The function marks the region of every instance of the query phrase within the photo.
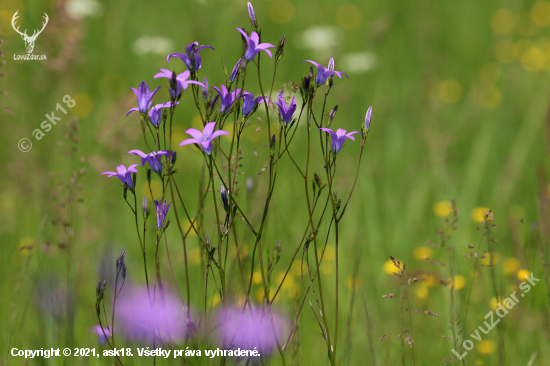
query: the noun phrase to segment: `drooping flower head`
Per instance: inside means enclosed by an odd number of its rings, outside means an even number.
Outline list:
[[[167,204],[166,205],[166,201],[158,201],[154,200],[155,206],[156,206],[157,222],[157,229],[162,230],[164,227],[167,213],[171,204],[171,202]]]
[[[243,95],[242,94],[243,101],[242,112],[244,117],[249,117],[253,112],[258,105],[265,102],[267,98],[265,98],[262,96],[256,97],[255,99],[253,94],[245,91]]]
[[[366,132],[369,130],[370,126],[372,111],[372,107],[371,105],[368,109],[365,117],[364,130]]]
[[[249,16],[252,24],[256,29],[257,26],[257,22],[254,10],[252,5],[249,1],[247,4]]]
[[[190,76],[190,71],[186,70],[182,73],[176,76],[175,76],[173,71],[165,69],[158,69],[162,72],[156,74],[153,78],[167,78],[171,81],[170,92],[170,97],[174,100],[178,98],[181,94],[182,90],[186,90],[189,84],[196,84],[204,87],[203,83],[193,80],[187,80]],[[176,85],[172,85],[172,80],[175,80]]]
[[[183,141],[178,145],[181,146],[191,144],[200,144],[203,150],[206,154],[210,154],[212,151],[212,140],[219,136],[224,135],[230,135],[230,133],[222,130],[214,131],[215,126],[217,122],[209,122],[204,128],[202,134],[198,129],[191,128],[185,131],[185,132],[193,137]]]
[[[279,110],[280,116],[284,124],[289,124],[292,120],[293,115],[296,109],[296,106],[295,97],[293,97],[288,107],[284,99],[284,95],[282,90],[280,90],[278,97],[278,101],[274,103],[277,105]]]
[[[208,46],[204,45],[199,46],[199,42],[193,42],[186,47],[186,53],[173,53],[167,56],[167,63],[171,57],[176,57],[180,58],[191,72],[201,69],[201,58],[199,53],[202,49],[207,48],[211,48],[209,49],[216,50],[212,46]]]
[[[239,89],[228,91],[225,85],[221,85],[221,90],[217,87],[212,87],[217,91],[219,95],[221,100],[220,113],[229,113],[231,107],[237,98],[241,97],[241,89]]]
[[[162,110],[165,108],[169,108],[175,105],[180,104],[177,101],[173,103],[171,102],[167,102],[162,104],[158,104],[154,106],[148,111],[149,119],[152,125],[158,128],[162,120]],[[128,113],[128,114],[132,112],[132,110],[131,109]]]
[[[217,322],[219,324],[218,335],[218,342],[226,347],[230,349],[252,350],[255,349],[262,355],[271,353],[275,349],[277,337],[281,341],[289,333],[289,323],[284,317],[266,308],[259,308],[247,309],[243,312],[239,309],[233,307],[227,306],[218,313]]]
[[[108,178],[114,176],[121,180],[127,187],[131,189],[133,187],[132,174],[133,173],[137,173],[137,171],[135,167],[141,165],[139,164],[132,164],[134,165],[130,165],[127,169],[124,165],[121,165],[117,166],[117,172],[104,172],[100,174],[108,174]]]
[[[356,141],[352,135],[360,132],[354,131],[346,134],[346,130],[342,129],[339,129],[335,132],[332,130],[328,128],[319,128],[319,129],[328,133],[331,135],[332,143],[332,151],[336,153],[337,153],[341,150],[346,139],[351,139],[352,141]]]
[[[275,48],[275,46],[269,43],[259,43],[259,35],[255,32],[251,32],[251,35],[249,37],[247,34],[242,28],[236,28],[243,36],[247,43],[247,49],[245,53],[244,58],[248,61],[252,61],[255,57],[260,51],[265,51],[271,59],[272,57],[272,52],[267,48]]]
[[[137,99],[138,105],[137,110],[142,114],[146,113],[151,104],[152,96],[158,91],[160,87],[158,87],[151,93],[147,83],[144,80],[138,87],[137,89],[130,87],[130,88],[135,94]]]
[[[162,171],[162,167],[161,156],[169,156],[169,151],[162,150],[157,152],[152,152],[147,154],[139,150],[132,150],[126,153],[129,154],[134,154],[140,156],[142,159],[142,166],[148,163],[153,171],[159,175]]]
[[[333,75],[338,76],[341,80],[343,74],[349,79],[348,75],[344,72],[334,71],[334,61],[332,57],[329,62],[328,69],[318,63],[310,60],[306,60],[301,62],[307,62],[311,63],[317,67],[317,71],[316,82],[317,86],[324,84],[329,77]]]
[[[121,328],[116,332],[122,334],[127,340],[142,342],[152,346],[154,344],[158,345],[171,344],[183,340],[188,332],[186,325],[187,321],[185,311],[180,302],[169,292],[164,288],[153,295],[153,291],[151,291],[151,301],[146,288],[130,288],[122,292],[117,301],[117,317]]]
[[[103,345],[106,341],[106,337],[109,338],[111,337],[111,327],[104,326],[102,330],[102,327],[98,324],[95,326],[90,328],[90,331],[98,336],[98,338],[99,344]]]

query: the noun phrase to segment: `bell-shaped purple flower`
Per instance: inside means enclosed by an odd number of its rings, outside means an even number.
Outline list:
[[[170,90],[170,95],[172,99],[177,99],[183,90],[187,89],[190,84],[196,84],[204,87],[203,83],[193,80],[187,80],[190,76],[190,70],[186,70],[180,74],[175,77],[176,82],[175,86],[171,85]],[[170,70],[164,69],[158,69],[162,72],[156,74],[153,78],[161,78],[165,77],[172,81],[174,78],[174,72]]]
[[[103,345],[106,341],[106,337],[111,339],[111,327],[104,326],[102,330],[102,327],[98,324],[95,326],[90,328],[90,331],[98,336],[98,338],[99,344]]]
[[[339,129],[335,132],[332,130],[328,128],[320,128],[318,129],[327,132],[331,135],[332,143],[332,151],[336,153],[337,153],[341,150],[346,139],[350,139],[354,141],[355,141],[354,137],[352,135],[360,132],[354,131],[346,134],[346,130],[342,129]]]
[[[277,339],[281,342],[288,333],[290,328],[288,320],[276,313],[266,307],[260,308],[249,308],[244,311],[235,307],[228,306],[221,310],[217,317],[218,331],[218,343],[230,349],[252,350],[256,349],[260,355],[269,355],[275,348]]]
[[[170,207],[171,203],[166,204],[166,201],[158,201],[154,200],[155,206],[156,206],[157,222],[157,229],[161,230],[163,229],[165,224],[166,216]]]
[[[193,42],[186,47],[186,53],[173,53],[167,56],[167,63],[171,57],[177,57],[181,59],[185,64],[190,71],[195,71],[201,69],[201,58],[199,54],[200,51],[205,48],[209,48],[215,50],[212,46],[208,46],[204,45],[199,46],[199,42]]]
[[[149,121],[157,128],[160,124],[162,120],[162,111],[164,108],[168,108],[178,104],[180,103],[176,101],[177,102],[171,103],[173,102],[167,102],[162,104],[158,104],[154,106],[150,109],[148,113],[149,117]],[[132,110],[129,112],[128,113],[132,113]]]
[[[102,174],[108,174],[108,178],[114,176],[121,180],[128,188],[132,188],[133,186],[132,175],[130,174],[134,173],[138,173],[135,167],[141,165],[139,164],[132,164],[134,165],[130,165],[127,169],[124,165],[121,165],[117,166],[117,172],[104,172],[100,174],[104,175]]]
[[[307,62],[311,63],[317,67],[316,84],[319,86],[325,83],[328,78],[333,75],[338,76],[341,80],[343,74],[349,79],[348,75],[344,72],[334,71],[334,61],[332,57],[329,62],[328,69],[318,63],[310,60],[306,60],[301,62]]]
[[[248,61],[252,61],[255,57],[260,51],[265,51],[271,59],[272,57],[272,52],[267,48],[275,48],[275,46],[269,43],[263,43],[259,44],[259,35],[255,32],[251,32],[251,35],[249,37],[247,34],[242,28],[236,28],[242,35],[245,39],[247,43],[247,49],[245,52],[244,58]]]
[[[151,104],[151,100],[154,95],[159,89],[161,87],[158,87],[151,93],[147,83],[144,80],[138,87],[137,89],[130,87],[130,88],[135,94],[137,99],[138,105],[137,110],[142,114],[146,113]],[[129,111],[127,115],[130,113]],[[129,110],[132,111],[134,110]]]
[[[230,133],[222,130],[214,131],[215,126],[217,122],[209,122],[204,128],[202,133],[198,129],[191,128],[185,131],[185,132],[193,137],[183,141],[178,145],[181,146],[191,144],[200,144],[203,150],[206,154],[210,154],[213,148],[212,145],[212,140],[222,135],[230,135]]]
[[[243,101],[242,112],[244,117],[249,117],[254,111],[257,106],[262,103],[266,102],[267,97],[266,99],[262,96],[260,96],[254,99],[254,95],[251,93],[245,91],[242,97]]]
[[[126,153],[129,154],[134,154],[140,156],[142,159],[142,166],[148,163],[153,171],[159,175],[162,171],[162,167],[161,156],[169,156],[169,151],[162,150],[157,152],[152,152],[147,154],[139,150],[132,150]]]
[[[292,120],[293,115],[296,109],[296,106],[295,97],[293,97],[289,105],[287,107],[286,101],[285,103],[283,91],[280,91],[278,97],[278,101],[274,103],[277,105],[279,110],[280,116],[284,124],[289,124]]]
[[[229,113],[231,107],[237,98],[241,97],[241,89],[234,90],[228,91],[225,85],[221,85],[221,90],[217,87],[212,87],[217,91],[219,95],[221,100],[220,113]]]

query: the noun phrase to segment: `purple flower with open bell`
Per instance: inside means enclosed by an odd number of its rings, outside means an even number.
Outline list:
[[[142,114],[146,113],[151,104],[151,100],[154,95],[159,89],[161,87],[157,87],[152,93],[150,90],[146,82],[144,80],[138,87],[137,89],[130,87],[136,95],[138,106],[137,110]],[[135,110],[134,108],[129,111]]]
[[[190,70],[186,70],[180,74],[175,77],[176,82],[175,86],[171,85],[170,90],[170,97],[173,99],[177,99],[183,90],[187,89],[190,84],[196,84],[204,87],[204,84],[200,82],[193,80],[187,80],[190,76]],[[156,74],[153,78],[162,78],[164,77],[169,79],[171,84],[174,77],[174,72],[170,70],[164,69],[158,69],[162,72]]]
[[[132,188],[133,186],[132,176],[131,173],[137,173],[137,171],[135,167],[141,165],[139,164],[132,164],[134,165],[130,165],[127,169],[124,165],[121,165],[117,166],[117,172],[104,172],[100,174],[104,175],[102,174],[108,174],[108,178],[114,176],[120,179],[128,188]]]
[[[328,69],[318,63],[310,60],[306,60],[301,62],[307,62],[311,63],[317,67],[316,84],[319,86],[325,83],[328,78],[333,75],[337,76],[341,79],[343,73],[349,80],[349,76],[346,73],[338,71],[334,71],[334,61],[332,57],[329,62]]]
[[[154,106],[150,109],[148,113],[149,117],[149,120],[153,126],[157,127],[160,125],[162,118],[162,111],[164,108],[168,108],[178,104],[180,103],[176,101],[177,102],[171,103],[173,102],[167,102],[162,104],[158,104]],[[129,110],[128,114],[132,112],[134,110]]]
[[[243,116],[248,117],[260,103],[264,103],[267,99],[262,96],[256,97],[255,99],[253,94],[245,91],[242,97],[243,99],[243,103],[242,110]]]
[[[134,154],[140,156],[142,159],[142,167],[145,163],[149,163],[150,167],[155,173],[160,174],[162,170],[161,156],[169,156],[171,152],[162,150],[157,152],[152,152],[147,154],[139,150],[132,150],[126,153],[129,154]]]
[[[354,131],[346,134],[346,130],[342,129],[339,129],[335,132],[332,130],[328,128],[320,128],[318,129],[327,132],[331,135],[332,143],[332,151],[336,153],[337,153],[341,150],[346,139],[350,139],[354,141],[355,141],[354,137],[352,135],[360,132]]]
[[[221,90],[217,87],[212,87],[217,91],[219,95],[221,100],[220,113],[228,113],[235,100],[241,96],[241,89],[234,90],[228,91],[225,85],[221,85]]]
[[[199,46],[199,42],[193,42],[186,47],[186,53],[173,53],[167,56],[167,63],[171,57],[177,57],[181,59],[185,64],[190,71],[195,71],[201,69],[201,58],[199,54],[200,51],[205,48],[209,48],[215,50],[212,46],[208,46],[204,45]]]
[[[170,207],[171,203],[166,204],[166,201],[158,201],[154,200],[155,206],[156,206],[157,220],[157,229],[163,229],[165,224],[166,216]]]
[[[259,43],[259,35],[255,32],[251,32],[251,35],[249,37],[247,34],[242,28],[236,28],[242,35],[245,39],[247,43],[247,49],[244,56],[247,61],[252,61],[255,57],[260,51],[265,51],[271,59],[273,54],[267,48],[275,48],[275,46],[269,43]]]
[[[286,101],[285,103],[283,91],[280,91],[278,97],[278,101],[274,103],[277,105],[279,110],[280,116],[284,124],[289,124],[292,120],[293,115],[296,109],[296,106],[295,97],[293,97],[289,105],[287,107]]]
[[[203,133],[196,129],[192,128],[185,131],[185,132],[193,137],[183,141],[178,145],[181,146],[191,144],[200,144],[203,150],[206,154],[210,154],[212,151],[212,140],[222,135],[230,135],[230,133],[222,130],[214,131],[215,126],[217,122],[209,122],[204,128]]]

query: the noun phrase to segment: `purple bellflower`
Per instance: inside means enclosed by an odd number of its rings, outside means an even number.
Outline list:
[[[284,124],[289,124],[292,120],[293,115],[296,109],[296,106],[295,97],[293,97],[289,105],[287,107],[286,101],[285,103],[283,91],[280,91],[278,97],[278,101],[274,103],[278,106],[279,110],[280,116]]]
[[[229,205],[228,196],[229,191],[227,190],[226,189],[224,185],[222,183],[220,191],[222,202],[224,209],[228,214],[230,209]]]
[[[342,129],[339,129],[335,132],[332,130],[328,128],[320,128],[318,129],[327,132],[331,135],[332,143],[332,151],[336,153],[337,153],[341,150],[346,139],[350,139],[354,141],[355,141],[354,137],[352,135],[360,132],[354,131],[346,134],[346,130]]]
[[[162,151],[154,152],[147,154],[139,150],[132,150],[126,153],[129,154],[134,154],[140,156],[142,159],[142,167],[147,162],[155,173],[160,174],[162,171],[161,155],[167,156],[171,155],[168,151],[160,150]]]
[[[166,216],[170,207],[171,203],[166,204],[166,201],[158,201],[154,200],[155,206],[156,206],[157,222],[157,229],[161,230],[163,229],[165,224]]]
[[[366,132],[369,130],[370,126],[372,111],[372,106],[370,106],[367,111],[365,118],[364,128],[364,132]]]
[[[97,335],[99,343],[102,345],[106,342],[106,337],[109,338],[111,337],[111,330],[110,332],[111,327],[104,327],[102,331],[102,327],[98,324],[95,326],[90,328],[91,332]]]
[[[221,85],[221,90],[217,87],[212,87],[217,91],[219,95],[221,100],[220,113],[228,113],[235,100],[241,96],[241,89],[234,90],[228,91],[225,85]]]
[[[249,37],[247,34],[242,28],[236,28],[242,35],[245,39],[247,43],[247,49],[245,53],[244,58],[248,61],[252,61],[255,57],[260,51],[265,51],[271,59],[273,54],[267,48],[275,48],[275,46],[269,43],[263,43],[259,44],[259,35],[255,32],[251,32],[251,35]]]
[[[170,97],[173,99],[177,99],[180,95],[182,91],[188,88],[189,84],[196,84],[204,87],[203,83],[193,80],[187,80],[190,76],[189,70],[185,70],[184,72],[180,74],[175,77],[176,82],[176,86],[171,85],[170,90]],[[153,78],[160,78],[164,77],[169,79],[171,84],[174,76],[174,72],[170,70],[164,69],[158,69],[162,72],[156,74]]]
[[[162,109],[171,107],[180,103],[176,101],[172,105],[172,102],[167,102],[162,104],[158,104],[154,106],[148,111],[149,119],[152,125],[158,128],[162,120]],[[132,112],[134,110],[129,110],[128,114]]]
[[[349,80],[349,76],[343,72],[334,71],[334,61],[332,57],[329,62],[328,69],[318,63],[310,60],[306,60],[301,62],[307,62],[311,63],[317,67],[317,71],[316,82],[317,86],[324,84],[329,77],[333,75],[337,75],[341,79],[343,73]]]
[[[239,58],[237,62],[232,70],[231,74],[230,75],[229,81],[232,82],[236,79],[237,75],[238,75],[240,66],[241,66],[242,58]]]
[[[230,133],[222,130],[214,131],[215,126],[217,122],[209,122],[204,128],[202,134],[198,129],[191,128],[185,131],[188,134],[192,136],[192,138],[183,141],[178,145],[181,146],[191,144],[200,144],[203,150],[206,154],[210,154],[213,148],[212,144],[212,140],[219,136],[224,135],[230,135]]]
[[[120,179],[128,188],[132,188],[133,186],[132,176],[131,173],[137,173],[137,171],[135,167],[141,165],[139,164],[132,164],[134,165],[130,165],[127,169],[124,165],[121,165],[117,166],[117,172],[104,172],[100,174],[108,174],[109,178],[113,176],[114,176]]]
[[[204,45],[200,46],[198,42],[193,42],[186,47],[186,53],[173,53],[167,56],[167,63],[171,57],[177,57],[181,59],[185,64],[190,71],[195,71],[201,69],[201,58],[199,54],[200,51],[205,48],[209,48],[215,50],[212,46],[208,46]]]
[[[154,95],[159,89],[161,87],[158,87],[151,93],[147,83],[144,80],[138,87],[138,89],[132,88],[130,87],[136,95],[138,106],[137,110],[142,114],[146,113],[151,104],[151,100]]]
[[[247,117],[251,115],[256,107],[260,104],[266,102],[267,97],[266,99],[262,96],[260,96],[254,99],[254,95],[251,93],[245,91],[242,97],[243,98],[243,102],[242,111],[244,117]]]

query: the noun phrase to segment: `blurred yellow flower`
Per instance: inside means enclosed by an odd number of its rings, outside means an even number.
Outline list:
[[[478,97],[478,101],[482,107],[488,110],[494,109],[500,105],[502,98],[502,94],[499,88],[493,85],[484,85],[479,91]]]
[[[296,276],[301,276],[301,261],[295,260],[292,265],[291,272]]]
[[[424,299],[425,298],[429,295],[429,291],[428,287],[422,285],[418,285],[420,286],[417,286],[415,292],[416,296],[420,299]]]
[[[191,121],[191,127],[201,131],[204,129],[204,125],[203,125],[201,116],[198,114],[194,116]]]
[[[444,218],[448,217],[452,212],[451,202],[447,201],[439,201],[434,204],[433,209],[435,215],[439,217]]]
[[[489,208],[481,206],[480,207],[476,207],[472,212],[471,215],[473,220],[478,223],[483,223],[485,219],[484,216],[487,211],[489,211]]]
[[[175,125],[172,129],[172,150],[174,150],[178,147],[181,142],[189,137],[180,126]],[[178,159],[178,164],[181,163],[185,163],[188,159]],[[169,138],[169,136],[166,137]]]
[[[335,259],[335,246],[333,245],[327,245],[323,256],[323,262],[328,261],[334,261]]]
[[[433,258],[433,252],[432,248],[428,247],[416,247],[413,252],[414,259],[421,260],[429,259]]]
[[[484,253],[485,258],[481,258],[481,264],[487,266],[491,265],[495,265],[497,264],[499,260],[499,256],[498,253],[492,252],[490,253]]]
[[[262,276],[260,271],[255,271],[253,274],[253,282],[254,284],[258,284],[262,283]]]
[[[454,279],[454,288],[455,290],[459,290],[465,287],[466,283],[466,281],[465,277],[461,275],[457,275]],[[450,278],[447,280],[450,282],[447,286],[450,288],[452,287],[453,283],[452,279]]]
[[[38,241],[33,247],[34,239],[35,238],[29,237],[22,237],[19,241],[18,245],[17,250],[21,255],[26,256],[32,248],[32,252],[36,252],[38,245]]]
[[[482,354],[490,354],[494,352],[496,347],[494,342],[493,342],[489,340],[483,340],[478,343],[476,349],[477,347],[478,352]]]
[[[494,49],[495,57],[497,61],[504,64],[509,63],[513,61],[515,57],[514,49],[514,42],[508,39],[505,39],[500,41],[496,44]]]
[[[291,278],[290,273],[285,279],[285,272],[279,272],[276,277],[275,285],[278,287],[284,279],[284,281],[282,284],[282,288],[285,289],[292,287],[293,281],[294,283],[292,276]]]
[[[461,85],[458,81],[454,80],[444,80],[439,83],[438,90],[438,98],[442,101],[446,103],[451,104],[456,103],[462,97],[463,89]]]
[[[516,275],[519,280],[524,281],[526,280],[526,276],[530,276],[531,274],[531,272],[525,269],[522,269],[518,271]]]
[[[509,257],[504,259],[502,265],[504,273],[509,275],[512,274],[517,273],[517,272],[520,268],[520,264],[518,260],[517,259],[512,257]]]
[[[333,265],[330,263],[323,262],[321,266],[321,270],[323,274],[328,275],[332,273],[333,269]]]
[[[400,271],[393,263],[391,260],[389,260],[384,263],[383,268],[384,272],[388,274],[393,275],[393,273],[391,272],[399,273]]]
[[[194,222],[194,228],[191,227],[191,224],[187,218],[186,217],[182,223],[182,228],[184,232],[184,234],[187,234],[187,236],[196,236],[195,228],[198,231],[197,222]]]
[[[193,248],[190,250],[188,250],[187,255],[188,259],[190,264],[195,265],[196,265],[200,264],[201,260],[201,253],[199,248]]]
[[[540,1],[535,3],[532,7],[530,12],[531,20],[538,26],[543,27],[550,26],[550,2],[546,1]]]
[[[530,47],[522,53],[521,58],[520,56],[520,61],[522,65],[527,71],[534,72],[540,71],[544,69],[547,63],[546,55],[544,53],[540,48],[536,47]]]
[[[492,15],[490,19],[490,26],[494,33],[502,35],[509,33],[514,29],[515,18],[511,11],[507,9],[497,9]]]
[[[491,62],[485,64],[481,69],[478,75],[478,78],[481,83],[487,85],[492,85],[498,81],[502,71],[502,67],[496,63]]]
[[[211,299],[211,307],[215,307],[221,300],[219,293],[216,293]]]
[[[484,363],[482,359],[476,359],[476,363],[475,364],[476,366],[480,366],[484,365]]]
[[[258,288],[255,293],[255,298],[257,302],[262,303],[264,299],[264,288],[262,287],[260,288]]]
[[[288,0],[274,0],[271,4],[269,11],[269,15],[271,19],[275,22],[279,24],[285,24],[289,22],[293,19],[295,12],[295,8],[293,4]]]
[[[337,23],[341,28],[345,30],[350,31],[358,29],[361,25],[363,18],[362,12],[356,5],[347,4],[339,7],[336,12],[336,19]]]
[[[78,93],[73,96],[75,103],[73,108],[71,108],[71,112],[75,115],[80,118],[84,118],[88,116],[91,112],[93,107],[93,102],[91,98],[87,94],[83,93]]]
[[[162,182],[152,178],[150,188],[148,182],[146,181],[142,183],[141,191],[142,195],[147,196],[148,200],[151,201],[154,199],[151,196],[151,190],[155,200],[159,200],[161,198],[163,190]],[[151,215],[155,215],[155,207],[153,202],[149,202],[149,206],[151,209]]]
[[[359,277],[355,277],[349,276],[346,281],[346,283],[347,287],[351,290],[356,290],[360,288],[363,284],[363,282],[361,278]]]
[[[426,273],[424,273],[420,275],[421,280],[420,284],[427,287],[431,287],[435,285],[436,283],[436,279],[434,275]]]
[[[496,297],[492,297],[490,300],[490,306],[493,311],[495,311],[497,308],[498,304],[502,302],[502,299],[499,295],[498,302]]]

